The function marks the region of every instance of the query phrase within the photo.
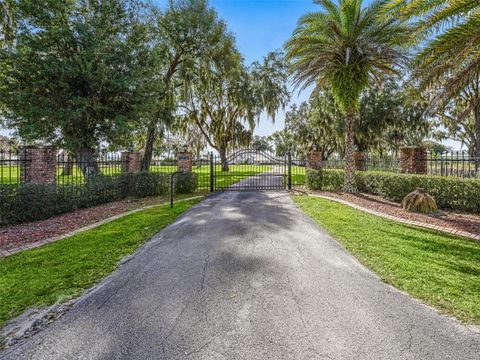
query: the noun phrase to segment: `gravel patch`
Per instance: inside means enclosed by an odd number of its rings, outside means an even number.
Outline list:
[[[480,235],[480,216],[478,215],[446,211],[440,211],[436,214],[429,215],[412,212],[407,212],[402,208],[400,204],[386,200],[378,196],[360,193],[358,194],[351,194],[339,192],[316,192],[316,194],[324,195],[350,202],[354,204],[362,207],[389,215],[394,216],[408,220],[420,222],[461,231]]]

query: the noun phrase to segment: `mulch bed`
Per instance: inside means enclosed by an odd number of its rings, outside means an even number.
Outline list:
[[[122,213],[146,206],[160,203],[168,201],[165,197],[152,197],[150,198],[119,201],[79,210],[43,220],[11,226],[0,227],[0,250],[7,250],[15,248],[19,246],[36,242],[58,236],[63,235],[83,227]]]
[[[469,232],[475,234],[480,234],[480,215],[467,214],[447,211],[439,211],[438,214],[429,215],[411,212],[407,212],[397,203],[389,201],[377,196],[366,194],[352,194],[337,192],[319,192],[319,194],[347,201],[362,207],[389,215],[394,216],[408,220],[415,221],[462,231]]]

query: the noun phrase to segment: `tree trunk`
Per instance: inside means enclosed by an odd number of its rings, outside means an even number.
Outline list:
[[[227,172],[229,171],[229,167],[226,155],[226,149],[222,148],[219,148],[219,152],[221,161],[221,167],[222,171]]]
[[[354,153],[355,149],[354,138],[354,131],[355,113],[354,109],[348,109],[345,119],[345,156],[344,160],[345,164],[344,185],[344,191],[349,193],[353,193],[357,192],[355,177],[355,162]]]
[[[150,166],[153,154],[153,149],[155,141],[156,133],[156,127],[154,126],[150,126],[147,131],[147,137],[145,146],[144,153],[141,164],[141,170],[144,171],[149,171]]]
[[[475,155],[476,173],[480,175],[480,105],[479,105],[474,109],[475,127]]]
[[[62,160],[64,160],[62,174],[64,176],[68,176],[73,175],[73,170],[74,166],[73,157],[69,152]]]
[[[77,165],[80,169],[83,174],[85,179],[87,180],[93,177],[101,174],[96,155],[94,149],[88,148],[82,148],[76,150],[76,155]]]

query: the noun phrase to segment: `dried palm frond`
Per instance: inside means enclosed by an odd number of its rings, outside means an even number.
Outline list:
[[[432,197],[423,189],[420,188],[408,194],[402,201],[402,207],[407,211],[414,211],[422,213],[433,213],[438,211],[438,208],[436,202],[433,197]]]

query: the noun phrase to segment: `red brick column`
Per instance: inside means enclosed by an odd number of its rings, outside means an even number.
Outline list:
[[[20,158],[26,160],[21,166],[20,173],[23,180],[28,183],[45,184],[56,184],[57,151],[55,147],[46,145],[42,146],[22,146],[20,149]]]
[[[177,154],[177,170],[179,171],[188,172],[192,172],[193,164],[193,154],[190,152],[181,152]]]
[[[355,169],[359,171],[364,171],[366,168],[366,161],[365,152],[359,151],[355,151],[354,153]]]
[[[427,174],[427,150],[423,147],[400,147],[400,173],[421,174]]]
[[[125,172],[128,173],[139,172],[141,168],[141,154],[138,152],[122,152],[121,155],[121,171],[125,173]]]
[[[307,154],[307,167],[311,169],[318,170],[322,169],[323,165],[323,157],[321,152],[310,152],[308,153]]]

